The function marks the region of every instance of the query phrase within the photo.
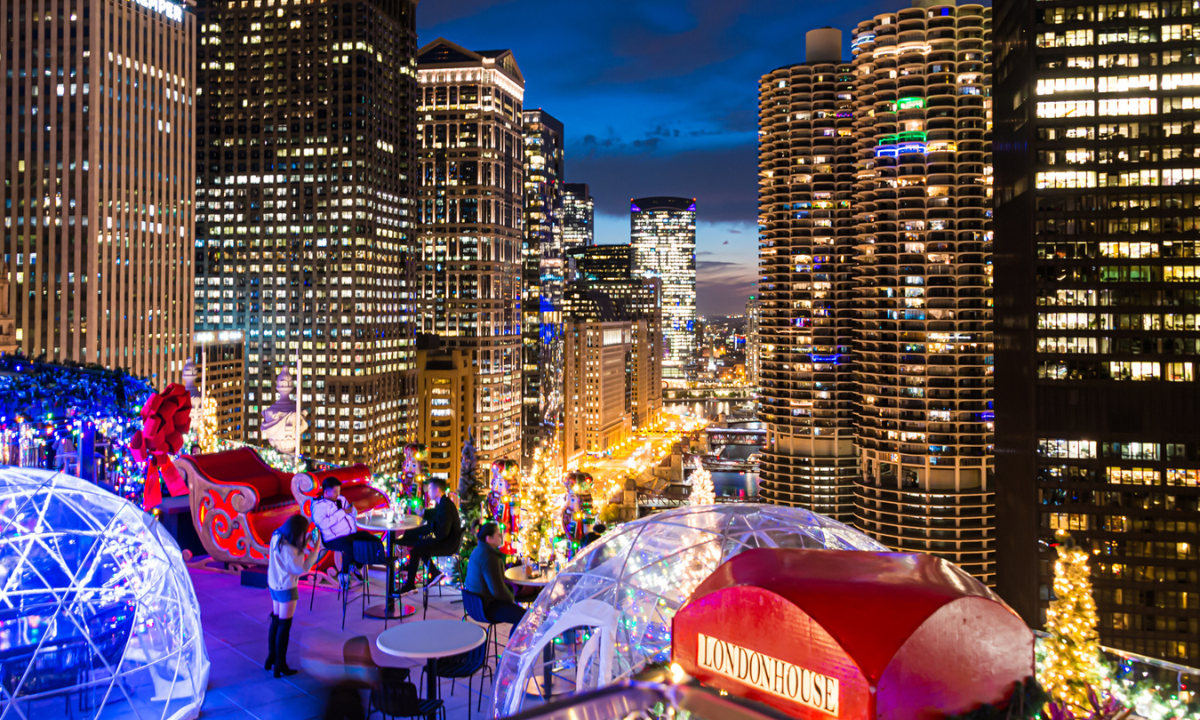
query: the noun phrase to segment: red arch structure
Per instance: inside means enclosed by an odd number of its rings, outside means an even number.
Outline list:
[[[704,684],[771,705],[795,717],[809,719],[934,720],[973,709],[984,703],[1001,704],[1011,695],[1014,684],[1034,675],[1034,635],[1014,612],[981,583],[948,561],[922,554],[760,548],[737,555],[703,582],[673,620],[673,660]]]

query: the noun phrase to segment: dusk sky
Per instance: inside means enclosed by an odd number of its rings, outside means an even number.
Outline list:
[[[564,123],[566,134],[566,181],[589,183],[597,204],[597,243],[628,243],[630,197],[672,195],[698,198],[698,303],[700,314],[740,314],[753,291],[757,258],[756,221],[757,81],[764,72],[803,60],[805,31],[828,25],[841,28],[848,48],[850,28],[874,14],[909,6],[903,1],[865,0],[820,3],[792,0],[755,0],[740,3],[727,0],[632,0],[625,2],[553,2],[546,0],[422,0],[418,8],[419,41],[422,46],[442,36],[471,50],[511,48],[526,79],[525,108],[541,107]]]

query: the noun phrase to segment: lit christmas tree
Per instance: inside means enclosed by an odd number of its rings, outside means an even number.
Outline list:
[[[455,582],[461,586],[465,579],[468,560],[478,542],[477,536],[478,524],[482,522],[484,514],[484,504],[487,494],[477,475],[476,450],[473,444],[473,438],[470,428],[464,442],[461,455],[459,482],[457,490],[459,497],[459,509],[462,524],[465,530],[459,554],[455,566]]]
[[[212,453],[218,450],[219,439],[217,435],[217,415],[218,411],[216,398],[209,396],[202,401],[199,426],[196,430],[197,441],[203,453]]]
[[[701,466],[694,470],[691,476],[691,481],[692,487],[690,497],[690,504],[694,506],[699,505],[707,505],[715,503],[714,487],[712,482],[711,473]]]
[[[1067,705],[1082,709],[1090,707],[1088,696],[1089,687],[1097,687],[1100,679],[1100,651],[1098,638],[1096,606],[1092,594],[1087,553],[1075,545],[1070,536],[1060,531],[1053,588],[1055,599],[1051,601],[1047,610],[1046,630],[1049,636],[1044,642],[1045,656],[1038,678],[1052,697]]]
[[[522,478],[519,493],[520,506],[518,543],[521,554],[537,561],[548,561],[553,555],[554,540],[559,533],[558,523],[560,514],[561,503],[556,510],[556,495],[565,494],[565,489],[561,484],[561,473],[544,460],[540,450],[535,453],[533,468],[529,475]],[[552,452],[547,457],[554,457]]]

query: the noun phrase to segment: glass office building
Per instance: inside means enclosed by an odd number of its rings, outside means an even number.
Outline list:
[[[1065,531],[1089,551],[1101,641],[1108,646],[1195,666],[1200,659],[1200,598],[1194,590],[1200,575],[1200,389],[1195,377],[1200,361],[1200,265],[1200,194],[1194,189],[1200,175],[1200,77],[1195,66],[1200,44],[1193,33],[1196,4],[1169,0],[1124,4],[1014,0],[997,6],[996,45],[996,430],[1000,593],[1030,624],[1041,625],[1051,594],[1056,532]]]
[[[663,323],[665,342],[664,379],[684,379],[697,358],[696,261],[696,200],[692,198],[664,197],[649,197],[631,200],[631,243],[633,247],[635,272],[640,275],[661,278]]]

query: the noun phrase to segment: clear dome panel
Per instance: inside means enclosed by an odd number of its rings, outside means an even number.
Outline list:
[[[14,710],[14,717],[58,717],[65,703],[75,703],[75,717],[94,718],[136,717],[175,720],[197,717],[203,702],[209,669],[196,596],[177,544],[158,522],[125,500],[83,480],[52,471],[29,468],[0,468],[0,707]]]
[[[581,553],[545,588],[510,639],[496,675],[494,708],[498,717],[516,713],[543,692],[549,675],[550,694],[594,689],[637,673],[649,664],[666,660],[671,650],[671,620],[698,585],[723,563],[745,550],[763,547],[887,551],[884,546],[852,528],[803,509],[754,504],[723,504],[680,508],[617,527]]]

